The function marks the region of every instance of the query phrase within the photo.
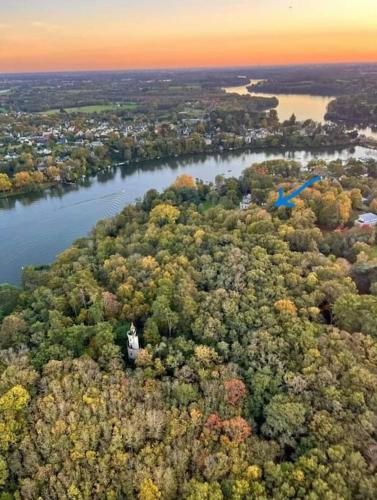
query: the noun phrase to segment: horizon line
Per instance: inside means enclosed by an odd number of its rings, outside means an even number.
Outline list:
[[[123,73],[132,72],[137,73],[162,71],[175,72],[209,70],[244,70],[270,68],[299,67],[306,67],[310,66],[314,67],[327,66],[349,66],[356,65],[360,66],[373,65],[377,65],[377,60],[373,60],[371,61],[328,62],[287,63],[275,64],[241,65],[232,66],[230,65],[219,65],[180,67],[162,67],[140,68],[130,68],[98,69],[82,69],[84,70],[74,69],[44,70],[28,71],[0,71],[0,76],[19,75],[34,75],[63,74],[68,73],[72,74],[89,73]]]

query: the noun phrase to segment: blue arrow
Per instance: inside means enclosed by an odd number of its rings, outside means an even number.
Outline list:
[[[284,196],[284,189],[280,188],[278,192],[279,195],[277,200],[275,203],[275,207],[280,207],[282,206],[290,208],[294,207],[295,203],[290,201],[295,198],[303,191],[307,188],[321,180],[321,176],[316,176],[311,179],[305,182],[303,185],[286,196]]]

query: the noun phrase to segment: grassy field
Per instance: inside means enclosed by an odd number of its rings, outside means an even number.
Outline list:
[[[93,105],[86,106],[67,108],[63,109],[68,113],[83,113],[87,114],[104,112],[108,111],[125,110],[133,110],[137,107],[135,103],[130,102],[128,103],[115,104]],[[58,109],[52,109],[38,114],[42,114],[49,115],[58,113],[61,111]]]
[[[173,91],[190,90],[194,90],[199,89],[202,87],[199,85],[183,85],[181,86],[177,85],[171,85],[170,87],[169,85],[169,90]]]

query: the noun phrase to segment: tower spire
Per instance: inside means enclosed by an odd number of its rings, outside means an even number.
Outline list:
[[[133,323],[132,322],[130,329],[127,334],[128,338],[128,355],[129,359],[134,360],[136,360],[139,350],[139,341],[136,329]]]

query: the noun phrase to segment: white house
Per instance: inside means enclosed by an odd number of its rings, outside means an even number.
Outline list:
[[[363,225],[376,226],[377,224],[377,215],[373,213],[366,213],[361,215],[360,215],[356,222],[356,225]]]
[[[251,194],[247,194],[249,195],[244,196],[241,202],[240,203],[240,210],[247,210],[249,207],[252,201],[251,196]]]

